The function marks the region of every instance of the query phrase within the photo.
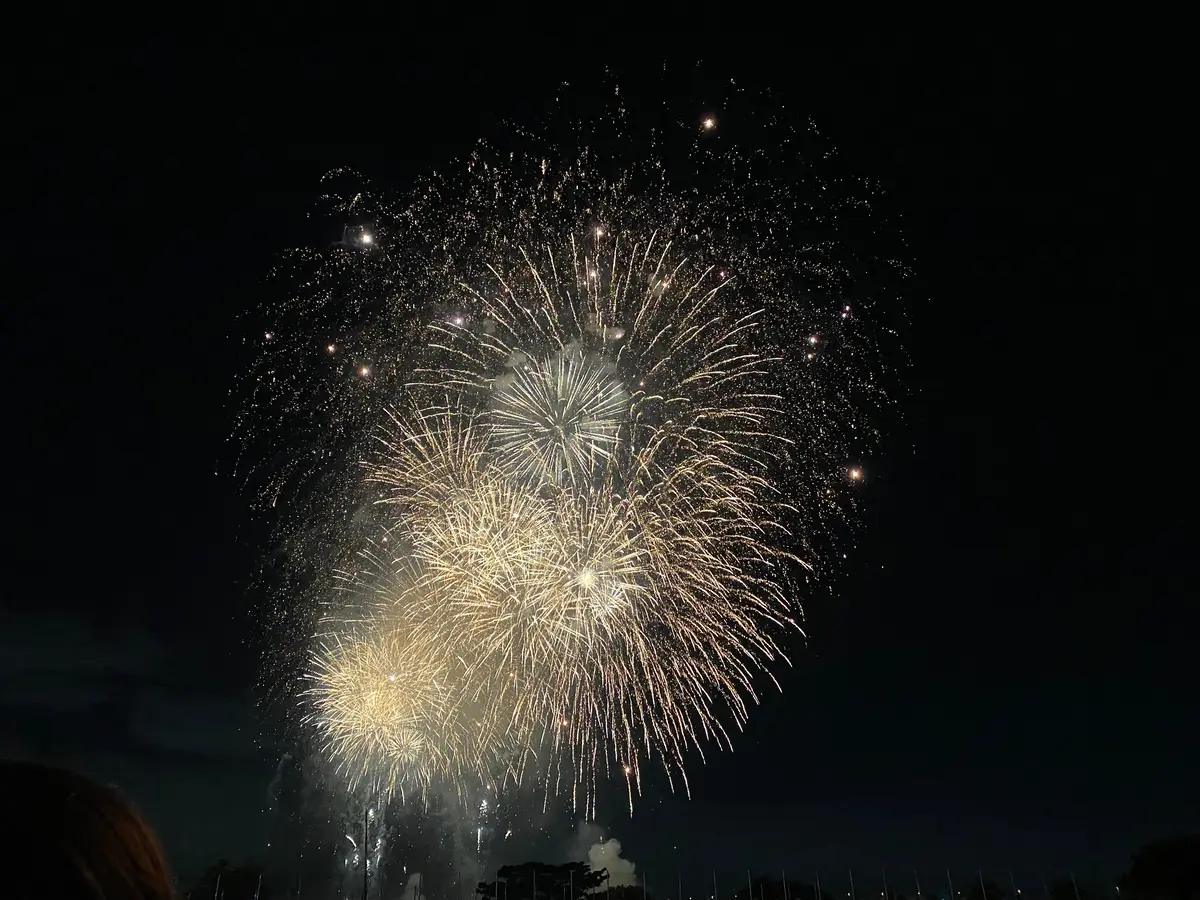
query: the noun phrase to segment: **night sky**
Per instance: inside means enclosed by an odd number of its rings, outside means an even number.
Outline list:
[[[1151,288],[1150,185],[1158,169],[1142,85],[1112,58],[1086,54],[1065,39],[1006,49],[979,38],[952,51],[896,38],[834,52],[751,41],[730,48],[700,37],[670,39],[669,67],[695,66],[772,88],[796,116],[812,115],[856,171],[883,180],[888,215],[903,222],[918,275],[908,289],[910,396],[863,489],[865,528],[831,599],[807,604],[809,646],[729,754],[692,769],[692,797],[649,798],[630,820],[617,802],[601,820],[639,866],[673,879],[674,868],[832,869],[1069,869],[1107,879],[1142,841],[1200,826],[1194,612],[1183,526],[1192,462],[1182,433],[1195,402],[1183,396],[1184,327]],[[47,49],[19,78],[26,161],[7,170],[35,211],[10,223],[7,244],[33,276],[8,282],[6,435],[11,483],[0,639],[0,753],[59,762],[120,783],[146,808],[184,877],[216,858],[261,856],[264,799],[283,745],[262,731],[255,709],[256,642],[245,589],[254,553],[245,499],[221,476],[240,352],[229,336],[277,252],[308,238],[304,219],[324,170],[347,164],[401,190],[429,168],[447,166],[501,120],[538,117],[562,80],[600,85],[607,65],[635,99],[663,62],[663,40],[620,40],[528,48],[435,38],[314,52]],[[542,845],[564,853],[574,827],[565,815]]]

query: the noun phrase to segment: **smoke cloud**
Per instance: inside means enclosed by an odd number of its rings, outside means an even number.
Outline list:
[[[609,875],[608,884],[614,887],[621,886],[631,886],[639,884],[635,864],[632,860],[622,857],[622,846],[619,840],[605,837],[604,830],[592,823],[581,822],[571,846],[570,859],[586,859],[593,871],[607,869]]]
[[[408,877],[402,896],[404,900],[427,900],[427,896],[423,893],[418,893],[419,888],[423,886],[421,883],[422,879],[421,873],[415,872]]]

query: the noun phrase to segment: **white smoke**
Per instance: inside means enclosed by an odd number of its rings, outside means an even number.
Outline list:
[[[639,883],[635,871],[635,864],[630,860],[621,857],[622,847],[620,842],[614,838],[592,845],[588,852],[588,862],[593,870],[608,869],[608,885],[615,886],[635,885]]]
[[[530,360],[529,356],[521,350],[514,350],[505,362],[506,367],[512,370],[518,369],[528,364]]]
[[[424,893],[418,893],[419,888],[423,887],[421,873],[415,872],[409,875],[402,896],[403,900],[428,900]]]
[[[278,763],[273,777],[267,788],[267,802],[268,808],[274,811],[278,800],[278,789],[282,780],[285,767],[291,762],[293,758],[290,753],[285,752],[280,759]]]
[[[592,823],[581,822],[571,846],[570,859],[586,858],[593,872],[607,868],[608,874],[607,886],[633,886],[639,883],[634,862],[622,857],[622,846],[619,840],[605,837],[603,829]],[[603,891],[605,886],[601,886],[597,891]]]

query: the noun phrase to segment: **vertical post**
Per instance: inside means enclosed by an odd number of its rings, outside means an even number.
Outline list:
[[[364,828],[362,853],[363,857],[363,879],[362,900],[367,900],[368,890],[368,867],[369,855],[368,830],[369,804],[364,804],[368,806],[364,811]]]
[[[216,882],[214,890],[214,900],[218,899],[222,874],[221,872],[218,872],[218,876]]]
[[[258,900],[261,892],[262,876],[261,872],[258,879],[254,896],[254,900]]]
[[[1070,875],[1074,893],[1075,896],[1075,900],[1080,900],[1080,895],[1075,876],[1073,872],[1071,872]]]
[[[919,875],[915,869],[913,873],[914,875],[915,885],[918,899],[923,897],[922,893],[919,880]],[[1015,900],[1015,897],[1012,899]]]
[[[786,869],[781,871],[782,881],[783,900],[789,900],[789,891],[786,873]]]
[[[954,900],[955,894],[951,877],[950,869],[946,869],[946,875],[948,884],[950,892],[950,900]]]
[[[851,900],[856,900],[856,894],[854,882],[852,868],[849,871],[850,886],[850,890]]]
[[[814,900],[823,900],[820,884],[819,875],[819,868],[815,873]]]
[[[1017,900],[1018,896],[1018,891],[1015,884],[1015,879],[1013,873],[1013,871],[1010,867],[1010,888],[1012,892],[1011,896],[1012,900]]]
[[[719,900],[719,896],[718,892],[717,881],[714,868],[712,871],[713,885],[713,900]]]
[[[981,870],[977,870],[977,875],[980,885],[981,889],[981,893],[983,900],[988,900],[986,891],[986,887],[983,880]]]
[[[882,866],[883,888],[884,900],[891,900],[891,898],[888,889],[886,874],[886,868]]]
[[[751,873],[750,869],[747,869],[748,898],[748,900],[754,900],[753,895]]]

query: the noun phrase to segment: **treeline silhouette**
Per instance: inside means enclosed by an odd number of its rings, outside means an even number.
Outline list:
[[[688,871],[671,877],[634,884],[612,884],[608,870],[593,870],[585,861],[556,865],[536,861],[501,867],[493,880],[479,882],[473,890],[452,878],[444,884],[420,884],[418,898],[411,885],[347,879],[336,897],[358,898],[395,900],[1100,900],[1200,900],[1200,837],[1199,833],[1152,842],[1135,851],[1127,870],[1108,891],[1081,884],[1072,876],[1045,878],[1035,889],[1018,889],[1011,879],[1001,881],[976,873],[939,873],[935,881],[918,883],[915,877],[880,887],[879,878],[855,886],[851,872],[823,884],[815,880],[749,875],[739,885],[708,872]],[[295,900],[309,896],[333,896],[326,890],[304,891],[301,883],[282,884],[273,880],[257,865],[232,866],[223,859],[209,868],[185,895],[193,900]]]

